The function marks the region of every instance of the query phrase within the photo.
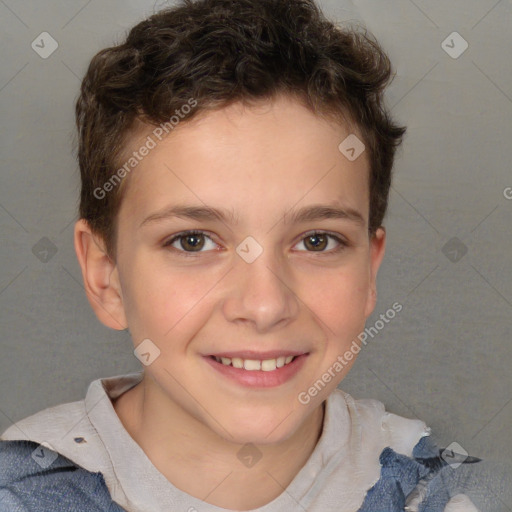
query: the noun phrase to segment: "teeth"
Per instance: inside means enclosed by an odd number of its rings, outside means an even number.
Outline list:
[[[234,358],[233,357],[232,362],[233,367],[238,368],[242,368],[244,367],[244,363],[243,359],[239,358]],[[230,364],[223,361],[221,362],[224,364],[225,364],[229,365]],[[227,359],[229,362],[229,358],[224,358]]]
[[[247,370],[260,370],[261,368],[261,361],[257,360],[253,360],[247,359],[248,360],[244,360],[244,369]]]
[[[276,359],[260,360],[256,360],[236,358],[219,357],[215,356],[216,361],[227,366],[231,365],[235,368],[244,369],[250,371],[258,370],[267,371],[272,371],[285,365],[290,363],[294,358],[296,356],[286,356],[288,357],[281,356]]]
[[[277,361],[274,359],[270,359],[272,360],[265,360],[261,362],[261,370],[266,371],[270,371],[275,370],[277,366]]]

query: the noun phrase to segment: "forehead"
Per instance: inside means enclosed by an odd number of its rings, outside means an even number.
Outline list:
[[[122,206],[129,205],[133,215],[142,215],[153,209],[166,206],[172,200],[207,204],[211,206],[227,206],[250,214],[249,205],[258,205],[262,208],[290,206],[301,201],[320,203],[337,200],[349,207],[355,207],[368,202],[368,183],[369,167],[366,151],[352,163],[337,148],[350,133],[362,138],[356,127],[343,121],[334,122],[314,113],[292,98],[281,96],[271,100],[251,105],[237,103],[215,110],[201,112],[193,119],[176,125],[168,136],[159,140],[157,128],[139,123],[129,142],[124,159],[145,145],[151,147],[128,175]]]

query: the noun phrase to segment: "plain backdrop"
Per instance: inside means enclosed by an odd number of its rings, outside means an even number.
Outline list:
[[[356,1],[326,0],[319,2],[325,13],[342,23],[362,23],[377,37],[390,57],[397,73],[386,98],[395,119],[409,128],[397,159],[386,225],[388,237],[386,257],[378,277],[378,306],[366,325],[371,326],[395,301],[403,304],[403,310],[368,343],[351,372],[340,386],[357,398],[375,398],[383,401],[389,411],[426,420],[442,447],[457,441],[468,453],[504,462],[511,459],[512,381],[512,243],[512,65],[512,3],[507,0],[418,0]],[[148,0],[71,1],[1,0],[0,11],[2,65],[0,69],[1,153],[0,225],[0,291],[1,317],[0,356],[0,432],[18,420],[46,407],[83,398],[89,383],[96,378],[131,372],[139,368],[128,333],[108,330],[97,321],[86,299],[72,241],[80,178],[73,151],[74,104],[85,69],[95,52],[120,41],[131,26],[167,3]],[[45,36],[45,52],[58,43],[58,48],[44,59],[31,45]]]

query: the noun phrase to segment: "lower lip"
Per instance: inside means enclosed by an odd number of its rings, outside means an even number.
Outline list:
[[[298,356],[290,363],[280,368],[271,371],[253,370],[247,370],[225,365],[216,361],[214,358],[207,356],[205,358],[208,363],[216,370],[227,377],[246,387],[259,388],[267,388],[279,386],[292,378],[302,367],[308,354],[303,354]]]

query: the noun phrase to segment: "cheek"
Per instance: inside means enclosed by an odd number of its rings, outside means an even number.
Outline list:
[[[168,339],[177,339],[193,318],[197,325],[202,322],[198,315],[204,314],[204,308],[208,306],[208,292],[213,286],[216,280],[214,275],[207,276],[187,270],[178,272],[152,265],[132,265],[133,272],[128,276],[126,290],[125,310],[129,321],[129,327],[134,340],[148,338],[160,341],[165,344]]]
[[[341,336],[345,337],[347,333],[360,328],[364,324],[365,316],[365,309],[368,293],[368,285],[369,281],[368,272],[362,267],[354,267],[341,269],[331,272],[307,276],[303,294],[304,298],[300,297],[309,308],[328,328],[327,332],[332,336]]]

